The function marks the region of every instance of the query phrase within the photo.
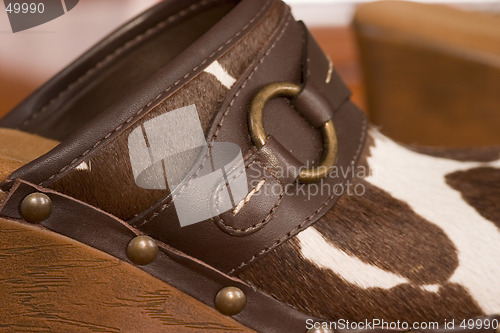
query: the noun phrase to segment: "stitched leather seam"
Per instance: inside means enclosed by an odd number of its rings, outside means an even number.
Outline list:
[[[150,221],[165,209],[168,208],[178,195],[183,191],[185,187],[191,183],[193,179],[197,178],[197,177],[201,171],[204,164],[209,155],[209,153],[204,157],[200,163],[200,165],[194,175],[189,179],[187,183],[183,185],[177,193],[171,197],[169,196],[163,199],[160,203],[164,203],[164,205],[157,213],[153,213],[152,217],[148,219],[134,224],[137,227],[139,227]],[[244,162],[248,160],[255,155],[255,151],[250,150],[243,158]],[[141,215],[143,213],[138,213],[133,216],[132,220],[133,219]],[[209,150],[212,149],[210,145]]]
[[[152,216],[146,219],[135,224],[136,227],[141,227],[155,218],[172,204],[177,196],[181,194],[187,186],[189,186],[193,180],[197,178],[199,174],[202,170],[202,167],[205,163],[206,159],[211,155],[208,151],[201,161],[199,166],[195,173],[181,186],[178,192],[171,196],[168,196],[159,203],[163,204],[156,212],[152,212]],[[256,154],[252,151],[244,156],[244,161],[246,161]],[[209,145],[209,151],[213,148]]]
[[[301,229],[309,222],[315,218],[323,209],[326,206],[336,197],[333,195],[325,201],[315,212],[303,221],[296,227],[291,231],[284,236],[278,239],[271,245],[260,251],[249,259],[228,272],[228,275],[232,275],[236,271],[241,269],[250,264],[254,261],[261,256],[274,249],[286,241],[295,236],[297,232]],[[356,153],[350,163],[352,166],[358,158],[361,152],[366,135],[367,123],[367,119],[363,118],[362,131],[363,135],[361,135]]]
[[[236,179],[242,174],[246,172],[250,166],[257,162],[257,160],[255,159],[250,163],[242,170],[233,175],[232,175],[230,179],[227,179],[227,183],[229,183],[230,185],[231,181],[232,181]],[[215,197],[217,197],[224,187],[223,186],[219,186],[215,193]],[[219,212],[218,208],[216,208],[216,212]]]
[[[212,142],[216,139],[219,131],[222,125],[223,121],[228,114],[234,103],[236,99],[240,94],[243,89],[254,74],[257,69],[274,48],[279,41],[283,35],[287,27],[292,19],[291,15],[287,21],[284,25],[277,38],[260,60],[258,64],[254,68],[251,73],[246,79],[244,84],[240,87],[228,106],[228,109],[224,112],[223,116],[219,122],[216,131],[212,137],[209,141]],[[167,197],[160,203],[164,203],[150,218],[146,219],[137,226],[139,227],[149,222],[159,215],[163,211],[170,206],[173,200],[165,203],[171,197]],[[204,158],[197,171],[195,175],[188,180],[182,187],[178,193],[180,193],[196,176],[200,172],[201,166],[208,157],[208,153]],[[258,18],[256,16],[254,19]]]
[[[55,177],[66,171],[73,164],[84,157],[96,148],[115,133],[128,124],[136,117],[140,115],[143,111],[151,106],[155,102],[166,95],[171,90],[194,74],[197,70],[209,61],[213,60],[214,56],[216,55],[235,39],[245,32],[256,19],[260,17],[260,14],[268,8],[272,2],[269,2],[268,5],[264,6],[245,26],[223,44],[201,63],[189,72],[181,79],[177,80],[174,84],[158,95],[129,118],[112,131],[95,143],[92,147],[87,150],[45,181],[41,182],[39,185],[48,183]]]
[[[230,185],[231,181],[232,181],[236,179],[248,170],[249,167],[258,162],[255,158],[253,161],[246,166],[245,167],[245,168],[234,175],[232,175],[231,179],[228,179],[227,181]],[[219,186],[215,193],[215,197],[217,197],[224,187],[223,186]],[[217,207],[215,212],[220,213],[219,209]]]
[[[201,7],[213,2],[218,2],[222,0],[205,0],[197,4],[194,4],[174,15],[170,16],[153,27],[129,40],[125,43],[108,54],[94,66],[88,70],[75,81],[67,86],[65,89],[61,90],[57,96],[53,98],[44,106],[34,113],[29,116],[17,129],[21,129],[37,118],[47,110],[58,100],[69,91],[86,79],[98,70],[115,59],[126,51],[151,35],[164,28],[167,24],[172,23],[194,11]]]
[[[245,81],[233,98],[229,104],[227,109],[218,124],[215,132],[211,139],[211,141],[215,140],[219,133],[225,119],[229,112],[232,108],[236,99],[244,88],[245,88],[250,79],[251,79],[257,70],[267,58],[276,45],[282,38],[286,29],[290,23],[292,19],[290,16],[286,23],[280,32],[279,36],[277,38],[268,50],[259,61]]]
[[[201,166],[205,163],[207,157],[209,156],[205,156],[203,159],[194,176],[195,177],[198,175],[201,170]],[[246,161],[256,153],[252,151],[249,151],[244,157],[243,155],[243,160]],[[140,212],[135,214],[134,214],[130,220],[129,218],[129,223],[136,218],[141,215],[145,213],[144,212]],[[139,226],[143,225],[146,221],[140,221],[135,223],[131,223],[132,225]],[[161,199],[160,203],[164,203],[168,200],[170,204],[170,202],[167,197]],[[176,194],[170,199],[172,200],[178,195]],[[184,189],[184,185],[181,189],[182,190]],[[208,148],[211,149],[211,147]]]
[[[272,219],[275,212],[278,208],[281,203],[285,193],[283,189],[276,203],[272,208],[266,217],[261,221],[255,224],[244,229],[236,228],[230,225],[226,224],[222,218],[216,217],[217,221],[214,222],[219,223],[225,226],[222,228],[227,228],[233,232],[240,233],[246,233],[260,228]],[[257,163],[262,169],[267,170],[260,161],[254,160],[244,169],[248,169],[252,164]],[[272,178],[273,177],[281,186],[284,190],[284,184],[277,178],[272,174],[268,172]],[[239,174],[244,173],[243,169]],[[236,175],[233,179],[238,177]]]

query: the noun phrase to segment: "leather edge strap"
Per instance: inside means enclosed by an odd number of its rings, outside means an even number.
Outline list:
[[[294,183],[297,179],[299,172],[303,167],[300,161],[286,149],[270,134],[267,138],[266,144],[255,153],[257,157],[270,173],[278,179],[281,183],[286,185]],[[280,172],[274,172],[274,170],[278,171]]]
[[[318,128],[330,120],[337,109],[346,101],[350,98],[351,93],[334,68],[333,62],[324,54],[320,47],[303,22],[298,23],[303,30],[305,35],[305,39],[302,69],[303,70],[302,79],[302,89],[298,96],[295,97],[293,101],[296,108],[314,127]],[[329,91],[335,91],[335,93],[326,93]]]
[[[211,307],[215,307],[214,300],[215,296],[220,289],[229,286],[239,287],[245,293],[247,300],[247,305],[241,312],[232,318],[252,329],[261,332],[305,332],[306,321],[310,317],[256,290],[252,287],[215,269],[200,261],[170,247],[163,243],[159,242],[160,251],[154,262],[148,265],[137,267]],[[40,223],[40,226],[88,245],[134,265],[127,257],[126,250],[128,243],[141,232],[115,217],[87,204],[56,192],[21,180],[17,180],[0,207],[0,217],[16,220],[23,220],[19,208],[22,201],[29,194],[36,192],[45,193],[52,200],[52,213],[46,220]]]
[[[491,325],[487,328],[479,328],[457,327],[457,320],[455,320],[454,328],[443,328],[443,325],[436,329],[394,329],[392,330],[380,328],[368,329],[357,329],[353,330],[347,329],[338,329],[333,332],[337,333],[387,333],[391,332],[394,333],[398,332],[403,333],[466,333],[496,333],[498,329]],[[479,320],[483,324],[486,320],[493,321],[500,321],[500,315],[492,315],[488,316],[483,316],[472,318],[475,322]]]
[[[11,174],[0,186],[4,190],[8,190],[14,180],[18,178],[47,187],[77,166],[86,158],[90,156],[104,144],[112,140],[158,104],[173,94],[196,75],[238,42],[245,34],[256,26],[264,14],[271,9],[275,1],[263,0],[242,0],[236,7],[180,55],[163,68],[149,81],[132,94],[112,106],[92,121],[73,134],[62,143],[43,156],[28,163]]]
[[[259,195],[252,196],[238,214],[228,219],[224,218],[225,224],[244,231],[244,235],[229,233],[211,220],[207,220],[184,228],[180,226],[174,205],[165,200],[156,204],[138,219],[134,221],[140,230],[159,239],[184,252],[207,263],[232,276],[238,273],[317,221],[335,204],[339,197],[333,190],[318,191],[312,201],[309,189],[313,188],[313,184],[294,184],[286,186],[290,179],[267,177],[268,170],[272,175],[277,162],[283,164],[290,163],[281,156],[273,156],[274,151],[265,157],[262,151],[257,154],[260,162],[254,165],[263,177],[251,173],[253,178],[249,179],[253,188],[266,177],[266,182]],[[305,40],[296,38],[304,32],[287,10],[266,48],[262,50],[222,103],[206,135],[208,142],[231,142],[239,145],[243,153],[256,149],[251,140],[248,130],[248,123],[241,120],[247,119],[250,104],[257,92],[267,85],[274,82],[290,82],[298,85],[302,84],[303,55]],[[339,146],[337,161],[337,168],[351,168],[356,165],[366,139],[367,121],[365,115],[351,103],[346,100],[333,115],[333,121],[337,127],[337,135]],[[303,135],[308,135],[315,131],[296,111],[290,103],[269,103],[268,108],[274,108],[275,113],[268,109],[268,114],[276,115],[275,122],[283,124],[283,119],[291,119],[293,126],[301,126]],[[328,189],[344,186],[350,176],[349,172],[345,178],[341,174],[323,178]],[[273,131],[276,127],[271,126],[269,132],[280,145],[280,140],[286,140],[285,132]],[[318,64],[312,62],[310,73],[319,73],[321,78],[326,77],[325,68],[316,69]],[[332,87],[328,87],[324,94],[336,94]],[[270,193],[272,197],[266,201],[263,193]],[[280,190],[266,192],[265,188],[275,188]],[[290,152],[290,145],[282,145]],[[308,164],[303,162],[296,170]],[[186,178],[185,182],[189,182],[191,178]],[[285,118],[281,115],[291,115]],[[274,161],[267,161],[270,157]]]
[[[228,286],[234,286],[242,289],[247,298],[247,305],[234,319],[248,327],[260,332],[306,332],[306,323],[323,321],[306,315],[260,292],[239,280],[214,269],[202,262],[174,249],[163,243],[159,242],[160,251],[154,262],[148,265],[137,267],[193,297],[211,307],[215,307],[214,300],[216,293],[222,288]],[[23,220],[19,208],[22,201],[27,195],[36,192],[45,193],[51,200],[53,205],[51,214],[40,226],[88,245],[132,264],[125,253],[129,241],[142,233],[115,217],[91,206],[57,192],[34,185],[18,179],[0,206],[0,217],[16,220]],[[481,333],[495,333],[495,327],[488,329],[444,329],[414,330],[415,333],[460,333],[464,332]],[[353,330],[340,330],[336,333],[392,333],[398,331],[383,329]],[[477,318],[481,319],[500,320],[500,315]]]

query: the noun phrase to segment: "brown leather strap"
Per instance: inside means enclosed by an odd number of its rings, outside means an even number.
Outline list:
[[[271,9],[275,1],[271,0],[240,0],[238,5],[204,36],[183,52],[182,57],[177,57],[136,90],[132,95],[126,96],[92,121],[82,127],[54,149],[40,158],[31,162],[14,172],[0,187],[5,190],[9,188],[14,180],[18,178],[48,187],[57,180],[76,167],[85,157],[94,153],[121,134],[126,128],[148,113],[153,107],[169,97],[200,73],[212,62],[219,58],[257,25],[259,18]],[[151,9],[135,18],[104,39],[87,53],[57,75],[0,120],[0,127],[30,129],[31,126],[37,126],[41,119],[53,117],[65,103],[93,82],[96,76],[112,68],[112,63],[101,63],[124,45],[128,45],[156,25],[168,18],[177,15],[190,7],[215,2],[212,0],[164,0]],[[44,112],[32,119],[32,114],[42,108]],[[85,74],[90,69],[95,69],[90,76]],[[59,124],[55,124],[52,130],[56,131]],[[22,124],[29,119],[29,125]],[[123,53],[131,51],[126,49]]]
[[[269,136],[264,146],[256,152],[257,158],[265,163],[264,167],[282,184],[287,185],[295,183],[297,179],[300,170],[303,166],[301,162],[288,150],[283,147],[273,136]]]
[[[270,39],[226,97],[208,130],[207,143],[228,142],[236,144],[246,157],[245,164],[249,192],[245,200],[233,203],[239,206],[214,218],[186,227],[180,226],[174,203],[174,196],[166,194],[149,202],[145,211],[134,212],[132,220],[128,221],[142,231],[226,273],[235,274],[316,221],[334,205],[351,173],[348,169],[355,167],[364,143],[367,121],[363,113],[348,101],[349,91],[337,76],[330,63],[303,24],[295,22],[287,6],[279,6],[279,21]],[[218,59],[256,26],[258,20],[277,3],[271,0],[243,0],[202,38],[185,51],[184,57],[174,60],[146,83],[140,86],[135,94],[112,106],[90,124],[84,127],[49,153],[14,172],[2,187],[7,190],[17,178],[49,188],[60,180],[68,190],[84,177],[75,172],[73,177],[70,173],[78,166],[100,155],[120,154],[118,162],[105,169],[125,173],[128,156],[127,146],[121,147],[113,142],[122,142],[131,127],[140,125],[144,115],[155,105],[170,98],[179,89],[211,63]],[[22,124],[29,115],[29,109],[51,99],[50,91],[63,82],[74,80],[83,69],[94,66],[99,58],[95,53],[101,54],[116,44],[115,40],[134,39],[133,35],[161,20],[161,16],[174,14],[172,9],[182,7],[179,0],[168,0],[176,6],[161,5],[128,28],[124,28],[99,46],[66,71],[70,77],[61,74],[43,88],[46,94],[35,94],[4,120],[4,124]],[[250,140],[247,118],[248,106],[258,91],[268,84],[285,80],[304,88],[295,101],[279,98],[268,102],[264,112],[265,126],[272,138],[259,152]],[[339,143],[338,156],[335,167],[340,171],[316,184],[303,184],[295,181],[300,169],[316,165],[322,156],[323,144],[320,131],[316,128],[329,119],[333,120]],[[117,174],[111,172],[84,179],[92,183],[92,193],[99,192],[99,179],[105,179],[109,184],[122,182]],[[141,190],[134,182],[132,171],[123,176],[123,184],[131,184],[127,191],[134,192]],[[57,111],[55,104],[44,111],[44,118]],[[197,165],[179,188],[193,180]]]
[[[349,90],[340,77],[335,69],[332,61],[323,52],[305,25],[301,23],[302,28],[305,34],[305,42],[303,62],[303,74],[302,91],[294,100],[294,104],[297,110],[315,127],[320,127],[329,120],[330,120],[341,105],[348,100],[351,94]]]
[[[247,306],[233,318],[255,331],[274,333],[288,332],[306,333],[307,323],[323,321],[308,316],[270,297],[259,292],[242,282],[210,267],[203,263],[165,244],[160,243],[160,253],[152,264],[137,267],[214,308],[214,297],[221,288],[228,286],[235,286],[244,291],[247,298]],[[4,199],[0,207],[0,217],[22,220],[19,208],[22,201],[27,195],[35,192],[44,193],[50,197],[53,205],[51,216],[41,223],[43,227],[81,242],[112,255],[124,261],[130,262],[126,254],[126,249],[129,242],[141,232],[115,217],[93,207],[57,192],[18,180]],[[462,328],[457,324],[455,329],[448,329],[414,330],[413,333],[459,333],[463,332],[482,333],[495,333],[495,327],[469,330]],[[338,333],[391,333],[396,331],[379,329],[357,330],[340,330],[333,330]],[[500,320],[500,316],[491,316],[477,319]]]
[[[145,266],[136,266],[213,308],[214,298],[219,290],[227,286],[234,286],[243,290],[247,298],[247,305],[234,319],[259,332],[305,332],[305,321],[309,317],[270,297],[257,291],[252,287],[235,278],[230,277],[183,253],[165,244],[159,244],[161,251],[153,263]],[[126,223],[100,210],[62,194],[18,180],[9,193],[0,207],[0,216],[17,220],[22,220],[19,210],[22,200],[31,193],[38,192],[48,194],[53,204],[51,216],[41,223],[43,227],[81,242],[112,255],[122,260],[129,262],[126,252],[127,245],[135,236],[141,234],[139,230],[132,228]]]
[[[108,146],[134,124],[140,126],[141,119],[158,104],[170,98],[211,63],[219,59],[256,26],[259,18],[270,11],[275,2],[271,0],[243,0],[203,37],[144,84],[133,94],[124,98],[48,154],[15,172],[2,188],[10,190],[0,209],[1,216],[20,220],[19,205],[24,196],[35,191],[46,193],[54,203],[54,213],[41,225],[127,261],[125,247],[135,235],[144,232],[163,242],[158,260],[142,269],[211,306],[216,292],[224,286],[233,285],[244,290],[248,298],[248,306],[234,318],[259,332],[304,332],[307,316],[257,291],[231,276],[312,224],[334,205],[340,195],[332,190],[345,184],[350,174],[349,169],[355,167],[364,144],[367,126],[366,116],[348,100],[349,92],[335,71],[331,63],[302,24],[296,22],[285,8],[274,34],[221,103],[220,108],[208,130],[207,143],[230,142],[238,145],[245,156],[245,168],[252,193],[235,210],[221,214],[213,219],[180,228],[172,196],[165,197],[129,222],[136,228],[92,206],[55,191],[32,185],[27,181],[49,187],[87,159],[100,153],[106,154]],[[93,75],[85,75],[89,68],[97,68],[94,75],[109,68],[98,61],[118,46],[133,40],[169,15],[176,15],[192,3],[199,10],[195,0],[166,0],[154,9],[123,27],[29,98],[0,123],[4,126],[30,128],[43,118],[33,117],[33,112],[43,110],[39,117],[52,117],[65,101],[93,79]],[[254,96],[266,85],[281,81],[290,82],[302,87],[301,93],[293,100],[278,98],[269,102],[265,109],[264,122],[270,136],[264,146],[257,150],[249,135],[247,119],[248,107]],[[295,181],[300,167],[315,165],[321,156],[323,145],[318,128],[331,119],[336,129],[339,145],[338,157],[335,164],[340,176],[325,178],[320,184],[302,184]],[[64,90],[69,83],[72,89]]]
[[[356,166],[358,158],[364,144],[367,121],[363,113],[348,100],[349,92],[331,70],[330,63],[303,25],[295,21],[288,11],[284,14],[272,39],[226,98],[212,124],[207,136],[207,142],[231,142],[237,144],[247,158],[245,162],[249,188],[255,190],[258,184],[264,182],[259,194],[250,198],[236,214],[231,210],[213,219],[185,227],[180,227],[171,197],[161,201],[147,212],[137,217],[131,223],[147,233],[231,275],[235,274],[315,222],[336,203],[339,197],[339,191],[352,173],[347,171]],[[318,124],[328,118],[333,120],[339,141],[339,153],[335,166],[339,172],[314,184],[304,184],[294,181],[298,172],[288,172],[282,177],[285,168],[297,171],[297,165],[306,166],[315,165],[321,157],[323,146],[320,131],[298,113],[291,100],[279,98],[268,103],[264,112],[264,123],[272,139],[258,152],[250,139],[247,120],[248,106],[258,91],[268,84],[281,81],[290,82],[306,87],[307,92],[314,84],[316,93],[324,100]],[[316,110],[313,105],[307,107],[305,114],[311,115]],[[331,74],[334,80],[327,80]]]
[[[497,329],[495,322],[500,321],[500,316],[496,315],[494,316],[485,316],[469,319],[477,322],[477,328],[470,328],[467,324],[468,320],[465,320],[465,325],[459,320],[451,321],[447,322],[455,325],[453,326],[448,325],[445,329],[444,325],[439,325],[439,328],[419,329],[393,329],[393,330],[385,328],[353,329],[355,330],[339,329],[332,331],[338,333],[394,333],[398,332],[407,333],[466,333],[496,333]],[[419,323],[423,325],[427,323]],[[485,323],[489,323],[488,325],[484,325]]]

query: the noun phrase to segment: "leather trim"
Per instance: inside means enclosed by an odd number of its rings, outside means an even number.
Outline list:
[[[286,170],[287,172],[274,173],[278,179],[279,178],[280,182],[287,185],[296,182],[297,178],[299,175],[300,171],[303,167],[302,163],[288,150],[283,147],[271,134],[267,139],[266,143],[257,153],[261,160],[265,161],[266,165],[266,170],[270,170],[271,174],[275,170]]]
[[[320,127],[325,123],[332,118],[336,110],[345,102],[349,99],[351,93],[336,71],[333,62],[325,55],[316,41],[304,24],[300,22],[301,27],[305,34],[305,47],[303,59],[303,88],[300,94],[294,100],[294,104],[299,112],[315,127]]]
[[[160,254],[154,262],[140,268],[169,284],[213,307],[215,294],[224,286],[237,286],[245,292],[248,300],[246,308],[233,318],[255,330],[265,332],[305,332],[306,318],[314,320],[231,276],[289,239],[315,222],[334,205],[339,196],[334,194],[319,194],[307,199],[307,194],[286,195],[286,185],[300,191],[311,185],[295,183],[299,166],[314,162],[321,153],[321,145],[316,128],[332,118],[336,127],[339,143],[338,167],[355,167],[364,144],[368,124],[365,116],[348,99],[350,93],[304,25],[297,23],[286,9],[270,42],[223,101],[208,133],[208,142],[230,142],[238,144],[246,154],[245,162],[251,180],[265,181],[266,186],[279,186],[282,192],[260,197],[255,195],[246,202],[236,218],[225,213],[214,219],[183,228],[179,228],[175,210],[172,204],[175,193],[167,197],[132,221],[137,228],[88,204],[44,187],[50,185],[129,127],[148,111],[170,96],[238,42],[277,1],[273,0],[242,0],[234,9],[201,38],[131,95],[107,110],[52,151],[15,172],[1,188],[11,189],[0,205],[0,216],[20,220],[19,206],[25,196],[36,191],[46,193],[53,201],[53,212],[42,226],[127,261],[126,246],[132,238],[144,232],[160,241]],[[53,79],[1,121],[0,126],[29,128],[31,123],[51,114],[65,99],[61,97],[94,75],[94,68],[107,67],[99,61],[108,54],[118,57],[122,53],[120,46],[134,38],[141,39],[147,31],[170,15],[179,16],[189,7],[195,10],[213,1],[209,0],[195,4],[195,0],[166,0],[120,29]],[[271,135],[264,147],[258,150],[251,144],[246,121],[249,102],[263,86],[276,81],[294,82],[304,88],[295,101],[276,99],[266,106],[265,121]],[[342,185],[347,179],[329,178],[324,180],[329,186]],[[285,166],[293,166],[296,173],[282,175],[277,172]],[[303,112],[303,117],[297,113],[294,105]],[[44,115],[33,116],[37,110]]]
[[[133,94],[124,98],[121,102],[115,104],[91,122],[83,127],[50,152],[17,170],[0,187],[7,190],[13,180],[19,178],[47,187],[79,164],[105,143],[110,141],[131,125],[140,117],[162,101],[174,93],[195,75],[200,73],[214,60],[218,58],[242,38],[244,34],[253,28],[264,14],[271,9],[275,1],[263,0],[242,0],[234,9],[191,46],[172,61]],[[63,83],[70,82],[84,67],[89,66],[90,59],[95,62],[94,53],[108,48],[107,44],[117,42],[112,38],[133,38],[138,32],[150,26],[151,22],[141,25],[142,21],[152,16],[157,17],[173,11],[180,11],[179,6],[188,6],[191,2],[171,0],[158,5],[142,16],[125,25],[100,44],[97,51],[93,51],[78,60],[40,89],[41,92],[53,91],[56,83],[58,87]],[[27,110],[38,108],[44,93],[36,93],[11,112],[0,125],[8,127],[19,125],[18,115],[26,116]]]
[[[234,218],[227,213],[213,221],[209,220],[185,227],[180,227],[174,205],[175,193],[161,201],[130,222],[141,230],[231,275],[237,274],[241,270],[312,224],[334,205],[339,197],[332,192],[309,197],[308,193],[314,184],[293,183],[293,177],[275,177],[279,172],[278,154],[284,157],[287,150],[289,163],[304,165],[313,160],[303,161],[297,153],[304,155],[320,155],[322,148],[321,143],[314,145],[311,139],[317,131],[291,106],[291,101],[283,99],[269,102],[264,117],[275,146],[282,145],[274,154],[258,152],[258,162],[252,166],[260,170],[253,180],[253,173],[246,174],[251,189],[264,178],[269,184],[283,191],[289,191],[294,195],[284,195],[279,191],[274,191],[266,198],[255,197],[246,204],[250,213],[235,217],[235,221],[227,222]],[[325,82],[322,87],[325,96],[330,100],[342,102],[331,113],[337,130],[339,142],[339,153],[336,166],[340,168],[355,168],[364,143],[368,124],[365,115],[346,99],[350,95],[336,82],[325,83],[330,64],[320,49],[315,49],[312,38],[305,38],[310,34],[287,12],[282,19],[273,38],[241,79],[234,87],[222,105],[212,124],[207,136],[207,142],[232,142],[240,146],[244,154],[255,149],[249,137],[248,125],[246,121],[249,103],[259,89],[272,82],[285,81],[302,84],[304,67],[303,60],[304,53],[311,59],[307,77],[308,81],[320,80]],[[322,182],[331,189],[344,185],[347,179],[329,177]],[[297,134],[281,133],[275,129],[282,123],[295,130]],[[291,138],[294,134],[302,140],[302,147],[290,146]],[[192,178],[188,177],[184,184],[189,183]],[[320,56],[323,61],[314,61]],[[282,157],[281,163],[288,162]],[[301,34],[305,39],[298,39]],[[196,166],[192,174],[196,174]]]
[[[305,322],[309,317],[274,299],[257,291],[252,287],[235,278],[229,276],[208,266],[204,263],[160,242],[160,251],[155,261],[147,266],[136,266],[145,271],[211,307],[214,307],[214,298],[219,290],[227,286],[235,286],[243,290],[247,298],[247,304],[243,310],[233,318],[248,327],[260,332],[305,332]],[[126,254],[127,244],[137,235],[141,235],[140,231],[131,227],[126,223],[100,210],[72,198],[48,189],[17,180],[0,208],[0,216],[17,220],[22,220],[19,210],[20,203],[29,193],[38,192],[47,194],[53,202],[52,215],[46,220],[41,223],[43,227],[91,246],[132,264]]]
[[[239,203],[235,210],[226,212],[217,216],[212,219],[220,229],[230,235],[239,236],[244,236],[249,235],[259,230],[271,221],[276,211],[279,207],[286,192],[274,193],[272,188],[276,185],[283,185],[283,182],[274,174],[270,170],[265,168],[261,158],[259,158],[259,151],[256,152],[252,151],[247,157],[245,170],[247,177],[251,177],[258,181],[243,201]]]
[[[332,107],[327,100],[318,90],[313,84],[306,84],[303,89],[299,96],[294,99],[294,104],[296,108],[314,127],[319,128],[332,118],[332,115],[330,111]]]
[[[235,278],[229,276],[210,267],[206,264],[160,242],[160,251],[155,261],[149,265],[137,267],[208,305],[214,308],[214,297],[221,288],[228,286],[235,286],[243,290],[247,298],[247,305],[234,319],[248,327],[259,332],[274,333],[289,332],[306,333],[306,320],[311,320],[315,322],[322,322],[322,320],[310,317],[272,298],[257,291],[252,287]],[[50,197],[53,204],[52,214],[49,218],[41,223],[43,227],[93,247],[132,264],[126,254],[127,244],[137,235],[141,235],[140,231],[131,227],[126,223],[100,210],[57,192],[34,185],[18,179],[0,206],[0,216],[6,218],[17,220],[22,220],[19,210],[20,202],[29,194],[35,192],[45,193]],[[495,329],[482,329],[468,330],[459,328],[454,330],[417,330],[411,332],[420,333],[459,333],[463,332],[484,333],[495,333]],[[396,330],[373,329],[375,330],[337,330],[336,333],[392,333]],[[500,316],[481,317],[499,320]]]

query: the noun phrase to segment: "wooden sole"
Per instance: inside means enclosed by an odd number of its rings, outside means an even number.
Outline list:
[[[0,307],[0,332],[162,332],[254,332],[239,323],[159,280],[134,266],[73,240],[39,227],[15,221],[0,219],[0,288],[1,292]]]

